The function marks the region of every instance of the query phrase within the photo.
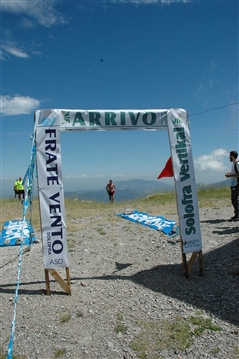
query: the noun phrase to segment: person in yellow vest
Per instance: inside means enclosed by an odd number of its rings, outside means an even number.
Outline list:
[[[18,196],[19,200],[21,200],[21,195],[23,200],[25,198],[25,194],[24,187],[22,183],[22,179],[20,176],[17,182]]]
[[[18,179],[16,179],[16,181],[14,183],[14,188],[13,189],[15,193],[15,200],[17,198],[18,194],[18,189],[17,185]]]

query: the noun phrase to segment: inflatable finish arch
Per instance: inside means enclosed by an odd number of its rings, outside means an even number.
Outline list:
[[[182,254],[190,253],[197,254],[202,251],[202,244],[198,205],[196,186],[189,129],[187,112],[183,109],[111,110],[80,110],[58,109],[45,109],[36,111],[35,116],[37,158],[38,186],[44,258],[45,269],[62,268],[68,267],[67,238],[65,219],[64,194],[61,165],[60,136],[61,131],[120,130],[168,130],[176,190]]]

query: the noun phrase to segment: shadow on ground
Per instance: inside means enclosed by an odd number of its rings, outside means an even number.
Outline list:
[[[216,316],[239,327],[239,306],[237,305],[239,296],[239,262],[238,258],[239,248],[239,238],[223,246],[211,251],[203,256],[204,270],[203,276],[199,276],[199,263],[196,261],[190,274],[189,281],[183,277],[182,265],[177,264],[165,265],[159,265],[147,270],[142,270],[131,276],[127,276],[121,275],[119,270],[114,272],[110,275],[106,275],[92,278],[71,278],[74,280],[90,279],[107,280],[128,280],[152,290],[177,299],[188,304],[195,306],[199,309],[209,312]]]
[[[126,276],[122,274],[123,270],[133,263],[120,263],[116,262],[115,269],[111,274],[101,276],[82,278],[84,277],[75,277],[71,278],[72,281],[97,279],[98,280],[123,280],[132,281],[138,285],[145,287],[155,292],[159,292],[169,297],[175,298],[180,301],[195,306],[199,309],[209,312],[216,316],[239,327],[239,306],[237,305],[239,296],[239,261],[238,257],[239,251],[239,238],[221,247],[211,251],[203,255],[204,271],[204,276],[199,276],[199,262],[195,262],[188,280],[183,277],[182,264],[159,265],[147,270],[142,270],[131,276]],[[45,291],[41,289],[38,290],[24,289],[19,288],[19,295],[42,295]],[[2,285],[0,288],[0,293],[15,293],[16,283]],[[44,280],[37,282],[25,282],[21,283],[22,287],[34,284],[45,284]],[[229,229],[220,230],[220,234],[229,233]],[[52,293],[60,295],[63,293],[58,291]]]

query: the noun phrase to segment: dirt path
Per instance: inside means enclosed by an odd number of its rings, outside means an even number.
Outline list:
[[[199,359],[205,358],[230,359],[239,358],[239,308],[238,304],[239,292],[239,222],[231,223],[226,221],[231,215],[231,207],[219,209],[200,209],[200,214],[203,243],[204,276],[198,277],[199,267],[196,261],[188,281],[183,276],[179,238],[170,239],[164,234],[115,216],[102,214],[96,217],[76,218],[72,219],[72,225],[80,227],[77,232],[68,232],[69,256],[72,296],[65,295],[57,283],[51,281],[51,296],[45,296],[45,283],[41,243],[32,245],[31,251],[23,253],[13,349],[16,358],[39,359],[67,358],[76,359],[96,359],[162,358]],[[0,248],[1,254],[1,307],[0,311],[1,335],[1,348],[6,352],[9,341],[14,310],[14,300],[16,285],[19,247]],[[176,339],[174,330],[175,326],[180,334]],[[176,214],[169,219],[178,220]]]

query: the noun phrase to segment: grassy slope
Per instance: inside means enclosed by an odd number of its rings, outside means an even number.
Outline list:
[[[143,199],[124,202],[117,202],[117,198],[113,204],[100,202],[75,201],[67,198],[65,200],[66,224],[68,224],[68,220],[74,217],[79,218],[89,217],[102,215],[105,217],[112,215],[112,209],[114,213],[119,213],[127,208],[136,209],[140,211],[144,211],[152,215],[160,215],[165,216],[169,214],[176,214],[177,212],[176,197],[174,192],[167,193],[158,193],[148,196]],[[218,208],[230,206],[230,189],[225,187],[217,188],[205,187],[207,188],[198,190],[198,199],[199,207],[207,207]],[[23,212],[23,208],[21,204],[18,200],[10,199],[0,199],[0,226],[2,227],[5,221],[17,218],[22,218]],[[32,218],[32,223],[35,231],[39,231],[40,227],[39,204],[38,199],[33,199],[32,216],[28,207],[28,209],[26,218]]]

